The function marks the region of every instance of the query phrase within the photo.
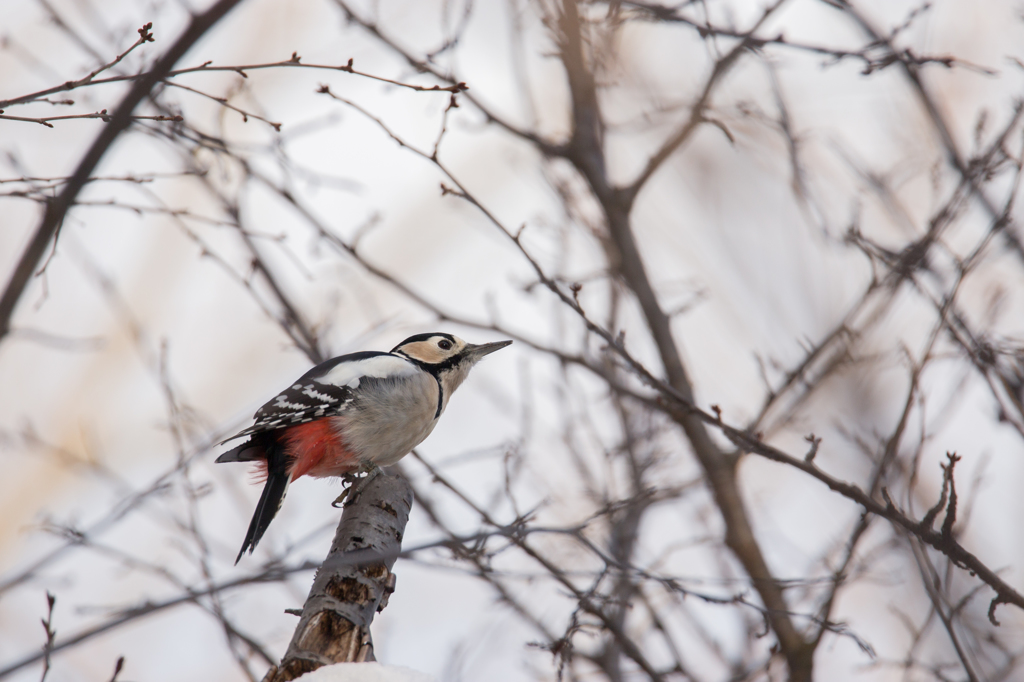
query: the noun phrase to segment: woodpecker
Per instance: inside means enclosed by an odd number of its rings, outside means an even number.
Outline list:
[[[248,439],[217,458],[216,462],[257,462],[259,474],[266,476],[264,488],[235,564],[247,550],[252,552],[281,506],[289,484],[300,476],[329,477],[361,472],[376,472],[377,468],[395,464],[431,433],[454,391],[463,383],[472,367],[485,356],[513,343],[509,340],[474,346],[448,333],[427,333],[409,337],[389,352],[364,351],[333,358],[314,367],[255,413],[254,424],[221,443],[244,437]]]

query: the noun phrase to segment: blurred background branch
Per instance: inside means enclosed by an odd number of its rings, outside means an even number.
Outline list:
[[[0,456],[6,471],[0,497],[0,679],[187,679],[262,680],[267,667],[290,655],[294,617],[338,525],[330,481],[301,482],[258,552],[237,568],[231,562],[258,488],[212,464],[217,444],[298,369],[353,349],[387,348],[411,333],[444,328],[472,341],[511,337],[517,343],[455,397],[440,427],[399,469],[416,496],[398,560],[403,586],[375,621],[373,656],[448,679],[531,680],[1009,680],[1021,677],[1022,560],[1016,527],[1024,416],[1024,276],[1018,203],[1024,158],[1022,22],[1013,2],[728,1],[684,2],[312,0],[299,3],[211,2],[193,12],[185,4],[35,0],[0,8],[0,204],[0,266],[8,283],[0,303]]]

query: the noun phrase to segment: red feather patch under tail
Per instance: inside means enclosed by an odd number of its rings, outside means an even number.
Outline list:
[[[287,428],[281,436],[286,452],[292,459],[291,481],[305,475],[310,475],[315,477],[338,476],[358,469],[359,463],[332,426],[329,419],[325,418]]]

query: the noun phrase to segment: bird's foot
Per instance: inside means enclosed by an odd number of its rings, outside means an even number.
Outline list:
[[[375,465],[366,472],[365,476],[359,477],[355,472],[342,475],[342,480],[349,485],[343,491],[332,503],[332,507],[346,507],[355,502],[358,497],[368,484],[381,473],[381,468]]]

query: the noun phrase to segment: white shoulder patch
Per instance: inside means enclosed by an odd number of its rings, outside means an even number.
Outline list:
[[[326,374],[315,379],[319,383],[352,388],[358,388],[361,377],[368,377],[381,378],[391,376],[409,376],[420,371],[416,365],[409,361],[394,355],[381,355],[355,361],[342,363],[334,367]]]

